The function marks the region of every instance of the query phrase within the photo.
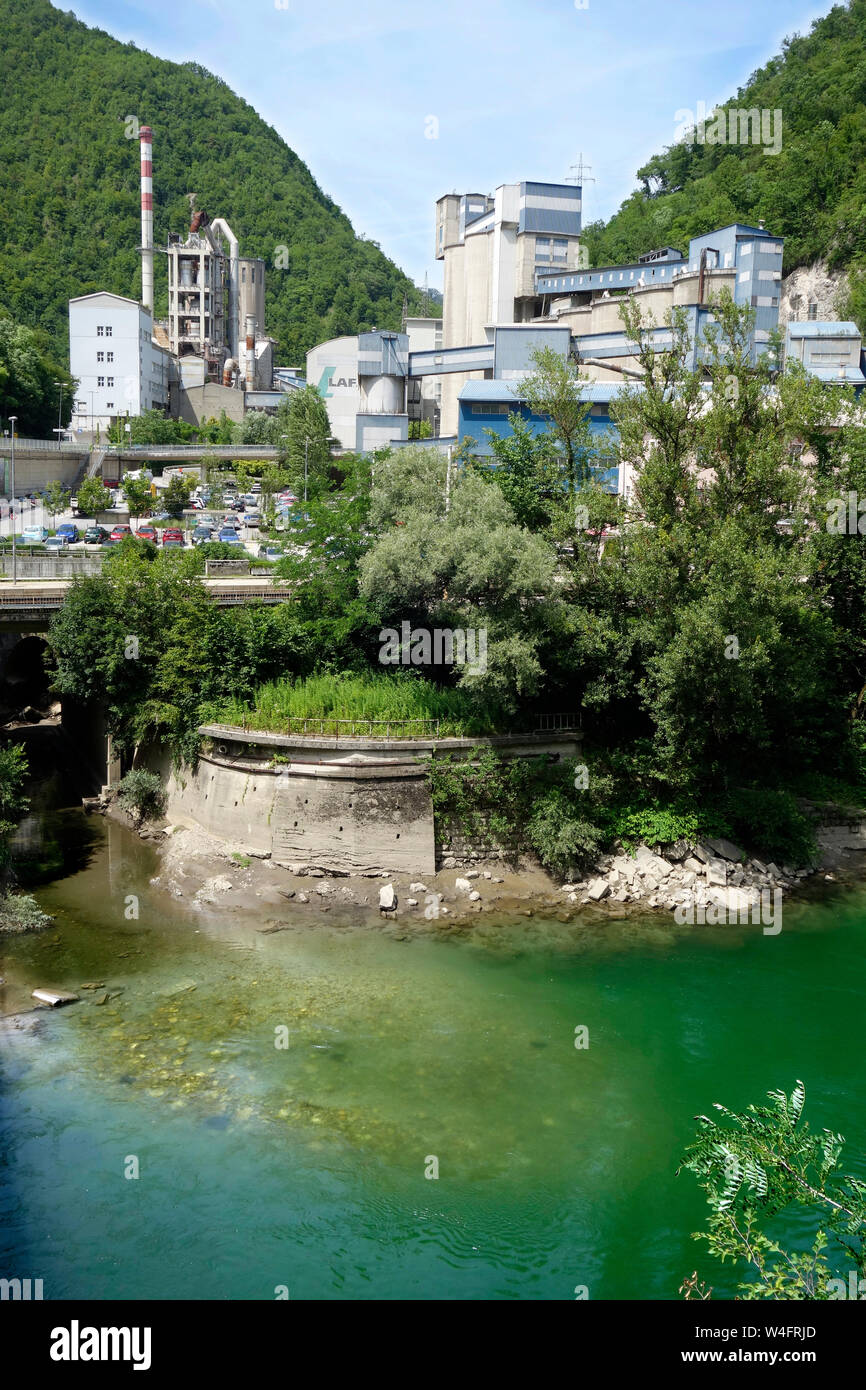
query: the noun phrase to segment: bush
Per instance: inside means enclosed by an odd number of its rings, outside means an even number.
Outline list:
[[[125,775],[121,781],[118,796],[118,805],[133,816],[138,824],[145,820],[159,817],[164,813],[166,797],[160,780],[157,775],[144,769],[134,769]]]
[[[814,825],[790,792],[759,788],[745,788],[729,795],[724,808],[735,838],[769,858],[796,864],[806,863],[813,857],[816,847]]]
[[[50,925],[52,917],[45,913],[31,896],[20,894],[0,895],[0,934],[10,934],[41,930]]]

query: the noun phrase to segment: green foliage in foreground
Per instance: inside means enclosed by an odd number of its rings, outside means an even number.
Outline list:
[[[337,721],[355,721],[362,727],[369,721],[392,722],[391,737],[420,737],[433,732],[427,721],[438,721],[440,737],[493,733],[500,727],[501,714],[494,706],[482,707],[462,690],[439,687],[416,675],[400,671],[394,673],[322,674],[295,681],[287,677],[259,686],[251,706],[234,699],[207,706],[201,712],[206,723],[246,724],[247,728],[274,731],[287,730],[293,721],[308,719],[322,721],[322,733],[348,732]]]
[[[712,1256],[739,1265],[747,1277],[738,1286],[744,1299],[838,1299],[847,1297],[849,1270],[861,1278],[866,1270],[866,1181],[840,1169],[844,1137],[826,1129],[814,1134],[802,1119],[806,1090],[799,1080],[790,1096],[779,1090],[767,1093],[771,1105],[749,1106],[740,1113],[716,1103],[719,1119],[698,1115],[698,1137],[688,1147],[680,1167],[692,1172],[706,1195],[710,1213],[706,1229],[693,1235],[706,1243]],[[797,1219],[798,1231],[809,1230],[796,1249],[786,1248],[772,1232],[774,1218],[784,1215]],[[687,1297],[708,1298],[712,1291],[694,1273],[681,1287]]]

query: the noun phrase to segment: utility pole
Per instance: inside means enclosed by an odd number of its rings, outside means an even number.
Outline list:
[[[308,437],[305,437],[305,451],[304,456],[305,462],[304,485],[304,503],[307,504],[308,480],[308,449],[309,441]]]
[[[579,155],[577,164],[569,167],[576,172],[572,175],[567,177],[565,182],[573,182],[580,187],[589,182],[594,182],[597,180],[588,172],[593,167],[584,163],[582,152]]]
[[[12,577],[13,583],[17,583],[17,563],[14,509],[15,499],[15,427],[17,420],[17,416],[9,417],[11,429],[11,459],[10,463],[11,483],[12,523]]]
[[[62,432],[62,408],[63,382],[55,380],[54,384],[59,387],[58,425],[58,445],[60,442],[60,436]]]

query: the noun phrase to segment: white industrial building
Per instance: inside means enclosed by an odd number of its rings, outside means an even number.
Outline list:
[[[71,429],[104,432],[119,417],[139,415],[150,409],[168,410],[171,354],[153,341],[153,322],[151,313],[137,301],[105,291],[98,291],[69,301],[70,372],[78,380]]]
[[[535,315],[537,299],[536,274],[540,271],[570,271],[580,267],[581,189],[575,185],[525,182],[498,186],[493,197],[481,194],[448,194],[436,203],[435,254],[444,264],[443,347],[449,349],[488,343],[488,328],[530,321]],[[441,432],[449,436],[457,431],[459,391],[474,374],[454,372],[443,378],[441,397]]]

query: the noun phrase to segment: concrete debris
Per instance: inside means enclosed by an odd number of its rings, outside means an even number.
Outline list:
[[[392,882],[379,889],[379,907],[380,911],[395,911],[397,904],[396,893]]]

